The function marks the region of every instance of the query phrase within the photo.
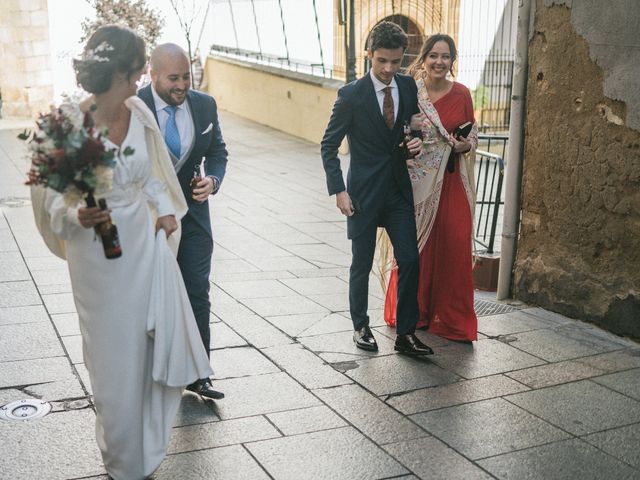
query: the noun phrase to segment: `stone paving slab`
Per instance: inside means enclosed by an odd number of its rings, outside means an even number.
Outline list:
[[[318,147],[221,111],[222,122],[231,155],[223,189],[210,203],[215,243],[211,280],[213,385],[227,397],[212,403],[185,391],[177,417],[170,451],[153,480],[192,478],[247,479],[347,479],[566,478],[640,478],[638,451],[640,345],[591,326],[542,309],[519,304],[505,313],[479,316],[479,340],[470,347],[420,331],[416,334],[437,352],[432,358],[419,360],[397,355],[392,348],[396,332],[383,322],[384,293],[375,274],[370,276],[369,315],[381,351],[374,353],[358,350],[353,344],[347,297],[350,256],[345,220],[327,195]],[[0,424],[2,442],[21,440],[20,458],[30,460],[29,478],[106,479],[95,444],[91,407],[91,391],[88,373],[81,359],[79,329],[65,262],[47,252],[33,222],[27,189],[22,183],[24,145],[0,130],[0,199],[9,194],[17,200],[0,204],[0,264],[12,265],[0,274],[0,403],[36,396],[53,402],[54,412],[26,430]],[[41,462],[38,440],[29,442],[39,434],[56,441],[64,469],[58,478],[52,462]],[[54,356],[19,360],[20,356],[38,349],[39,341],[51,346]],[[75,450],[94,452],[95,459],[80,459],[81,468],[67,470]],[[54,425],[63,432],[82,428],[80,446],[54,431]],[[476,298],[502,309],[492,293],[477,292]]]
[[[237,419],[220,421],[211,423],[179,427],[173,429],[171,440],[168,451],[169,454],[180,453],[196,450],[201,450],[274,438],[282,436],[264,416],[256,416]]]
[[[591,444],[626,463],[640,470],[640,423],[635,424],[589,435],[582,439]]]
[[[233,401],[218,401],[217,413],[223,419],[227,419],[271,413],[305,407],[316,406],[320,404],[319,400],[284,373],[277,373],[249,377],[221,380],[215,382],[215,386]]]
[[[438,439],[430,436],[417,439],[389,444],[382,447],[421,479],[474,480],[485,480],[493,477]]]
[[[65,314],[59,314],[51,315],[51,318],[58,333],[61,337],[73,335],[80,335],[79,319],[77,313],[69,313]]]
[[[211,324],[211,339],[212,337],[211,346],[212,349],[220,349],[234,347],[246,346],[247,342],[224,323],[220,321]]]
[[[532,388],[540,388],[586,379],[604,374],[606,371],[589,365],[579,361],[564,361],[562,362],[554,363],[506,373],[507,376]]]
[[[468,379],[497,374],[534,366],[544,364],[544,360],[531,355],[499,341],[490,339],[476,341],[473,345],[458,344],[439,349],[433,360],[444,369],[451,370],[462,377]]]
[[[30,281],[16,281],[14,282],[10,282],[0,283],[0,308],[7,307],[29,306],[43,304],[32,282]]]
[[[387,399],[387,403],[406,415],[432,410],[499,397],[528,390],[526,386],[503,375],[495,375],[470,380],[462,381],[448,385],[425,388],[392,396]]]
[[[335,388],[320,389],[313,391],[321,400],[334,410],[365,435],[379,445],[424,437],[428,435],[425,431],[404,416],[388,406],[374,395],[357,385],[346,385]]]
[[[638,479],[638,471],[633,469],[612,457],[577,439],[565,441],[537,447],[478,461],[480,465],[499,479],[538,480],[538,479],[553,480],[577,479],[584,480],[599,480],[606,479],[629,480]]]
[[[0,308],[0,328],[5,325],[14,324],[20,324],[44,322],[48,321],[48,316],[46,311],[42,305],[37,305],[33,306],[9,307]]]
[[[239,347],[211,351],[211,364],[217,379],[221,379],[260,375],[270,373],[277,373],[281,370],[259,351],[254,348],[248,347]]]
[[[636,345],[635,347],[619,351],[582,358],[578,361],[592,367],[600,369],[609,372],[615,372],[635,368],[640,368],[640,348]]]
[[[239,445],[183,453],[168,456],[154,475],[154,480],[196,479],[253,480],[268,480],[269,477],[247,451]]]
[[[308,389],[324,388],[347,384],[352,382],[348,377],[335,370],[324,362],[318,357],[298,344],[290,344],[267,348],[261,351],[290,375]]]
[[[428,431],[470,459],[479,459],[568,438],[568,434],[522,409],[502,399],[497,398],[414,415],[410,417]]]
[[[60,343],[50,322],[36,322],[38,323],[12,324],[0,326],[0,362],[34,359],[48,357],[56,357],[64,355]]]
[[[507,396],[507,400],[561,428],[575,435],[583,435],[634,423],[640,422],[640,402],[634,400],[588,380]]]
[[[0,422],[0,436],[3,440],[0,444],[0,470],[3,478],[14,480],[32,480],[42,478],[50,480],[62,480],[70,478],[96,475],[104,472],[99,451],[94,436],[95,414],[91,409],[78,411],[53,413],[35,422]]]
[[[337,428],[347,426],[347,423],[340,417],[326,406],[318,406],[269,414],[265,415],[276,427],[280,431],[287,436]]]
[[[389,355],[360,360],[357,360],[358,367],[346,371],[347,375],[364,387],[377,395],[386,395],[439,385],[445,385],[454,383],[460,380],[459,376],[442,368],[427,358],[415,358],[397,355]]]
[[[640,369],[631,370],[594,378],[593,381],[625,395],[640,401]]]
[[[514,347],[550,362],[556,362],[624,348],[622,343],[604,340],[579,327],[569,325],[555,329],[538,330],[516,334],[516,340],[509,343]]]
[[[262,464],[275,480],[296,480],[319,479],[346,480],[369,480],[382,479],[407,473],[408,470],[351,426],[337,429],[311,433],[247,444],[248,451]]]
[[[31,277],[22,257],[18,251],[0,251],[0,264],[2,267],[0,270],[0,282],[8,282],[29,280]]]

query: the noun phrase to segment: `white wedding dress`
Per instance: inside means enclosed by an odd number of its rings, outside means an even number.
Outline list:
[[[199,378],[207,378],[212,372],[193,317],[175,258],[169,249],[162,230],[157,237],[149,203],[154,205],[159,216],[175,213],[163,182],[153,177],[143,124],[133,111],[123,150],[127,145],[135,150],[132,156],[119,155],[114,172],[113,189],[105,195],[112,219],[118,230],[123,255],[116,259],[106,259],[100,240],[91,229],[82,228],[77,219],[77,208],[67,208],[61,195],[47,189],[45,205],[51,218],[51,229],[66,242],[66,251],[74,298],[82,332],[84,358],[90,377],[96,410],[96,436],[107,472],[116,480],[135,480],[147,478],[157,469],[165,455],[184,386]],[[107,147],[117,147],[107,141]]]

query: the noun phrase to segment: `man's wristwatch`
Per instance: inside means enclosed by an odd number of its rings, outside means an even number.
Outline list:
[[[212,179],[213,183],[213,188],[211,194],[212,195],[216,194],[219,189],[220,185],[220,181],[219,180],[216,176],[210,175],[207,176],[207,177]]]

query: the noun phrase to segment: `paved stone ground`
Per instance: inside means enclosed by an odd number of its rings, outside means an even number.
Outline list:
[[[213,361],[217,385],[228,397],[214,405],[185,394],[167,458],[154,477],[158,479],[333,479],[565,479],[640,478],[640,345],[585,324],[538,308],[492,303],[492,295],[477,293],[480,340],[470,347],[420,333],[437,352],[432,358],[417,361],[393,353],[394,332],[382,322],[382,293],[376,278],[372,277],[370,305],[381,352],[373,355],[357,350],[351,341],[347,299],[349,252],[345,223],[326,194],[318,147],[225,113],[221,120],[232,158],[222,192],[212,204],[216,244],[213,261],[212,290]],[[24,146],[15,139],[15,130],[0,131],[0,405],[22,398],[42,398],[53,403],[53,413],[30,423],[0,422],[0,478],[12,480],[106,478],[94,438],[91,392],[81,354],[79,331],[65,263],[49,254],[34,228],[26,187],[21,185],[25,169]]]

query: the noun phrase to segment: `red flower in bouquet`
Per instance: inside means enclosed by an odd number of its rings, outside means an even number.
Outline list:
[[[103,140],[107,131],[95,128],[90,112],[83,113],[77,104],[64,103],[58,107],[52,107],[50,112],[40,115],[36,123],[37,128],[33,132],[25,131],[17,137],[28,142],[32,162],[27,181],[27,185],[43,185],[63,194],[66,203],[75,207],[87,193],[91,198],[94,193],[102,193],[111,189],[113,170],[115,163],[115,149],[106,148]],[[130,147],[121,152],[126,156],[134,152]]]

